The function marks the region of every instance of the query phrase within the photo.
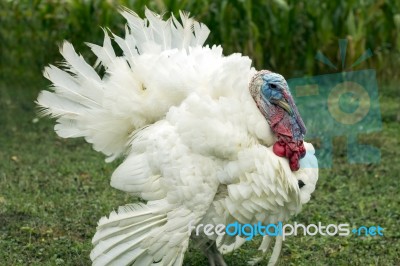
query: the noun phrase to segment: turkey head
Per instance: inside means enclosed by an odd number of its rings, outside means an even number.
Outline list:
[[[304,123],[300,115],[294,102],[287,83],[285,79],[279,74],[271,72],[267,70],[263,70],[256,73],[251,80],[249,88],[250,92],[260,111],[266,119],[277,138],[277,142],[273,145],[273,150],[276,155],[281,157],[285,157],[289,160],[289,164],[292,171],[297,171],[300,167],[299,161],[305,154],[305,150],[303,141],[306,130]]]

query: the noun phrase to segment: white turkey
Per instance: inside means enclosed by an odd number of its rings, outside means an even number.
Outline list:
[[[94,265],[181,265],[190,239],[207,255],[210,265],[226,265],[221,254],[238,248],[246,241],[240,236],[196,234],[193,228],[198,224],[226,225],[237,221],[242,224],[270,224],[285,221],[299,212],[314,190],[318,177],[317,163],[312,145],[303,141],[305,127],[294,103],[285,79],[280,75],[266,70],[257,72],[251,65],[251,59],[240,54],[223,55],[221,46],[203,46],[209,32],[206,26],[193,20],[184,12],[180,13],[181,23],[173,16],[167,20],[149,10],[145,11],[146,18],[142,19],[130,10],[122,9],[121,13],[127,21],[125,39],[113,34],[113,39],[123,52],[123,56],[116,56],[110,37],[106,31],[103,46],[88,44],[98,59],[96,64],[105,68],[103,77],[78,54],[70,43],[64,42],[60,50],[65,60],[61,68],[51,65],[45,69],[44,74],[53,84],[52,91],[42,91],[37,100],[44,114],[57,118],[55,130],[60,137],[67,138],[83,137],[98,151],[104,153],[109,162],[122,155],[126,158],[111,176],[111,186],[139,197],[146,203],[122,206],[107,217],[101,218],[92,241],[94,246],[90,256]],[[282,236],[277,236],[270,263],[276,264],[282,245]],[[270,236],[265,236],[259,250],[266,252],[271,241]]]

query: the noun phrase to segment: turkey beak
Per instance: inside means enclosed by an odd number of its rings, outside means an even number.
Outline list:
[[[275,103],[282,108],[290,114],[294,113],[293,112],[292,108],[290,106],[285,100],[281,99],[282,100],[279,100]]]

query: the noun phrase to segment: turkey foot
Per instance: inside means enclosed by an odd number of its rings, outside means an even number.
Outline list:
[[[202,250],[207,257],[209,262],[209,265],[212,266],[227,266],[226,262],[224,260],[222,255],[219,251],[216,246],[216,242],[214,241],[209,241],[207,244],[206,243],[202,249]]]

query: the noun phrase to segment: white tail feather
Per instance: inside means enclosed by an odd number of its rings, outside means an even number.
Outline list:
[[[210,31],[205,25],[196,21],[195,20],[193,30],[194,28],[194,34],[196,38],[194,40],[193,38],[194,42],[192,45],[193,46],[201,46],[206,40],[210,32]]]
[[[103,46],[95,45],[97,44],[86,43],[91,49],[93,52],[98,58],[96,64],[101,64],[107,68],[112,65],[116,57],[114,50],[112,46],[110,37],[105,29],[103,29],[105,35],[104,39]]]
[[[90,66],[84,59],[84,58],[76,53],[74,48],[71,43],[65,41],[60,50],[60,52],[63,56],[67,62],[66,66],[70,68],[68,69],[77,76],[77,78],[89,81],[99,82],[100,84],[101,80],[99,76],[93,67]]]
[[[126,34],[125,33],[125,38],[122,38],[112,33],[115,41],[119,46],[122,50],[125,57],[128,61],[128,62],[132,62],[132,58],[138,55],[138,52],[136,48],[136,41],[134,37],[129,33],[129,29],[128,26],[125,26],[125,30]]]
[[[65,98],[55,95],[57,94],[46,91],[42,91],[39,95],[37,101],[43,109],[39,112],[43,115],[49,115],[53,117],[59,117],[63,116],[63,117],[72,119],[80,115],[84,107],[76,102],[73,102]]]
[[[52,82],[56,93],[61,96],[89,107],[98,107],[101,105],[97,102],[99,99],[100,94],[95,94],[90,90],[84,90],[76,79],[70,75],[66,72],[52,65],[48,66],[50,67],[45,67],[44,76]]]

